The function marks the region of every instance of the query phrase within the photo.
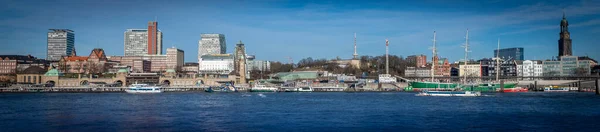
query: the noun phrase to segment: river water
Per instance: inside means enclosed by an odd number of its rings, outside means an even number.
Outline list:
[[[488,93],[483,97],[425,97],[415,96],[415,93],[253,93],[219,93],[183,92],[178,93],[144,94],[106,93],[10,93],[0,94],[0,131],[10,132],[15,131],[600,131],[600,97],[590,93],[545,93],[541,92],[519,93]]]

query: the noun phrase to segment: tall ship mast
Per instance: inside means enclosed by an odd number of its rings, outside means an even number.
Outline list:
[[[464,61],[465,67],[468,63],[468,54],[469,50],[467,49],[469,49],[468,38],[468,34],[469,30],[467,28],[466,37],[465,36],[466,40],[464,47],[465,49],[465,56]],[[463,68],[463,69],[463,72],[466,72],[464,73],[463,74],[464,79],[463,80],[465,84],[467,82],[467,78],[466,67]]]
[[[500,41],[498,37],[498,44],[496,56],[496,81],[500,80],[499,79],[499,77],[500,71],[499,73],[500,69],[500,60],[499,56],[500,48]]]
[[[434,31],[433,36],[433,40],[432,55],[432,60],[431,75],[431,81],[434,82],[436,65],[437,62],[435,62],[435,57],[437,56],[436,41],[436,31]]]

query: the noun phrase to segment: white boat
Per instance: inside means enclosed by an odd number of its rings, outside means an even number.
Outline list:
[[[312,92],[314,91],[312,87],[308,86],[304,86],[306,87],[282,87],[282,89],[286,92]]]
[[[481,92],[469,91],[423,91],[416,95],[419,96],[481,96]]]
[[[313,90],[313,88],[308,86],[306,87],[301,87],[296,90],[299,92],[312,92]]]
[[[162,91],[160,87],[156,86],[151,86],[147,84],[133,84],[126,90],[124,90],[128,93],[161,93]]]
[[[567,87],[549,86],[545,87],[544,88],[544,92],[568,92],[569,90],[569,88]]]
[[[253,92],[277,92],[278,88],[274,87],[270,87],[263,85],[254,85],[256,86],[252,87],[250,91]]]

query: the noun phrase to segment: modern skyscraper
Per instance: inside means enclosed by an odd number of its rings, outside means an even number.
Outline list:
[[[150,32],[146,29],[127,29],[124,34],[124,55],[127,56],[136,56],[151,55],[155,55],[150,53],[148,46],[149,42],[148,32]],[[157,51],[162,51],[162,32],[158,29],[156,35],[157,41],[156,39],[157,46],[155,53],[160,55],[162,53]]]
[[[505,60],[511,59],[509,60],[524,60],[524,49],[521,47],[516,47],[514,48],[510,48],[500,49],[499,55],[498,52],[498,50],[494,50],[494,56],[498,55],[498,57]]]
[[[222,34],[201,34],[201,40],[199,40],[198,49],[198,60],[201,61],[201,56],[209,54],[225,54],[226,52],[226,45],[225,36]]]
[[[47,55],[46,60],[52,61],[56,61],[60,60],[62,56],[70,56],[75,55],[75,44],[74,46],[75,36],[74,31],[67,29],[48,29],[51,30],[47,35],[48,35],[47,40]]]
[[[562,58],[562,56],[572,56],[572,43],[571,45],[572,40],[570,38],[570,34],[568,30],[568,22],[564,13],[563,11],[563,18],[561,21],[560,28],[561,26],[560,38],[558,41],[558,45],[559,53],[558,58]]]

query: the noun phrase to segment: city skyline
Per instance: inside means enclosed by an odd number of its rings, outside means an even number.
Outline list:
[[[39,58],[46,58],[46,39],[43,34],[52,28],[63,28],[77,31],[76,48],[80,53],[85,53],[95,48],[103,48],[108,55],[123,55],[123,30],[146,27],[148,21],[155,19],[162,24],[160,28],[165,34],[162,47],[176,47],[187,51],[186,62],[193,62],[197,61],[199,35],[203,33],[218,33],[228,36],[226,41],[235,42],[242,39],[246,44],[246,51],[260,59],[287,62],[286,55],[296,60],[308,57],[332,59],[338,57],[345,59],[351,59],[354,49],[354,33],[357,33],[357,54],[376,56],[385,54],[385,37],[390,39],[390,54],[404,57],[422,54],[430,56],[428,47],[431,43],[433,30],[437,31],[438,53],[442,58],[449,58],[451,62],[460,60],[464,55],[460,46],[464,43],[464,37],[467,27],[470,31],[469,42],[472,52],[468,54],[474,59],[495,57],[491,52],[496,49],[496,41],[499,37],[502,41],[501,48],[522,47],[526,50],[525,59],[546,60],[556,56],[558,52],[557,43],[560,31],[560,22],[564,11],[569,22],[574,56],[588,56],[598,59],[600,55],[595,50],[600,39],[593,37],[600,35],[600,5],[598,1],[583,0],[579,1],[531,1],[449,2],[440,1],[420,2],[382,2],[378,3],[360,2],[318,2],[314,3],[296,2],[252,2],[236,1],[204,2],[200,3],[188,1],[169,2],[151,1],[136,8],[129,8],[130,2],[110,2],[106,3],[86,2],[47,2],[43,1],[33,2],[5,1],[1,6],[6,12],[1,13],[0,28],[6,31],[1,39],[9,46],[0,50],[0,54],[30,54]],[[42,11],[41,5],[50,5],[59,10],[74,10],[60,14]],[[233,53],[234,43],[229,43],[227,53]],[[200,13],[207,17],[189,18]],[[157,9],[146,12],[145,8]],[[223,6],[231,8],[219,8]]]

